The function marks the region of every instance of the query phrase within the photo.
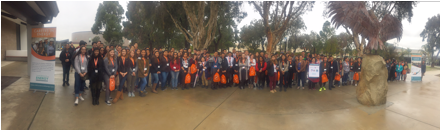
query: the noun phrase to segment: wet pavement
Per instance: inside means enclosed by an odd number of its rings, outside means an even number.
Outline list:
[[[362,129],[425,129],[440,130],[440,91],[439,70],[427,72],[422,82],[399,82],[390,82],[386,105],[375,107],[362,106],[356,102],[354,86],[346,86],[320,92],[316,90],[305,90],[289,89],[285,92],[270,93],[268,88],[261,90],[231,88],[214,90],[197,87],[189,90],[171,90],[161,91],[157,94],[150,93],[145,97],[139,97],[129,98],[124,93],[124,99],[110,106],[103,103],[104,94],[101,94],[100,105],[92,106],[90,91],[86,89],[85,101],[80,101],[79,106],[74,106],[74,96],[72,95],[74,82],[73,73],[71,74],[69,87],[62,87],[62,67],[57,63],[56,70],[56,86],[55,93],[34,92],[29,90],[29,77],[22,73],[27,66],[27,62],[14,62],[2,67],[2,76],[20,76],[21,78],[2,91],[2,129],[35,129],[39,130],[56,129],[68,129],[75,130],[79,129],[102,130],[123,129],[127,130],[136,129],[142,130],[153,129],[183,129],[187,130],[196,129],[208,130],[213,129],[256,129],[306,129],[311,130],[318,129],[351,129],[355,130]],[[113,92],[112,97],[117,93]]]

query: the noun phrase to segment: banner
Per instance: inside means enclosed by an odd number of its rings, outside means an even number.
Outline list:
[[[311,64],[310,63],[309,68],[308,78],[319,78],[320,74],[320,65],[318,64]]]
[[[421,81],[422,73],[421,66],[422,56],[420,55],[411,55],[411,82],[417,82]]]
[[[55,87],[54,83],[55,55],[56,27],[50,28],[33,28],[32,30],[31,49],[32,47],[31,54],[31,61],[30,86],[30,90],[47,91],[54,92]]]

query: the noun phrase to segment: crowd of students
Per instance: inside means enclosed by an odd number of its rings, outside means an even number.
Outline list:
[[[309,90],[315,90],[318,84],[319,91],[330,90],[336,86],[345,85],[352,85],[357,86],[360,76],[361,68],[361,58],[351,58],[335,59],[331,56],[327,56],[302,52],[299,56],[292,53],[283,53],[267,54],[264,52],[257,52],[253,54],[247,51],[241,52],[234,49],[231,53],[224,49],[220,52],[213,52],[213,56],[209,54],[205,48],[203,51],[198,50],[184,49],[176,50],[173,48],[167,50],[152,48],[138,49],[137,42],[129,48],[124,49],[120,46],[109,46],[105,47],[101,42],[92,42],[93,48],[88,51],[85,46],[86,42],[81,41],[80,46],[75,49],[68,45],[62,51],[59,58],[62,62],[63,68],[63,86],[69,85],[69,71],[72,67],[75,71],[75,105],[79,104],[79,100],[85,100],[82,96],[86,87],[86,80],[89,80],[89,85],[92,95],[92,105],[99,105],[99,100],[100,92],[105,90],[105,103],[108,105],[115,103],[120,99],[124,99],[124,92],[129,97],[134,97],[137,95],[144,97],[148,93],[144,90],[151,84],[151,92],[156,93],[160,90],[165,91],[168,87],[172,90],[195,88],[196,86],[213,90],[235,86],[241,89],[250,88],[262,90],[267,86],[272,94],[277,92],[276,87],[281,91],[286,91],[296,85],[298,89],[305,89],[305,85]],[[320,77],[308,77],[309,64],[318,64],[320,68]],[[110,93],[113,89],[117,92],[113,99],[110,95]],[[149,85],[149,79],[152,79]],[[324,86],[328,83],[327,88]]]

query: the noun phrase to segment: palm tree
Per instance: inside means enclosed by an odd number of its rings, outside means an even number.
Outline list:
[[[370,10],[366,10],[366,3],[362,1],[331,1],[328,5],[329,12],[329,16],[332,16],[331,22],[337,27],[341,26],[350,28],[353,32],[358,33],[363,37],[367,38],[369,41],[366,46],[365,51],[369,52],[372,49],[384,49],[384,42],[391,39],[396,38],[400,40],[403,31],[402,28],[401,20],[395,17],[390,14],[383,14],[382,18],[378,19],[374,12],[374,7]]]

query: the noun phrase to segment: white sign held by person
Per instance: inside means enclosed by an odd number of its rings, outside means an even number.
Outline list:
[[[318,64],[310,64],[309,66],[309,70],[308,77],[311,78],[319,78],[320,74],[320,65]]]

